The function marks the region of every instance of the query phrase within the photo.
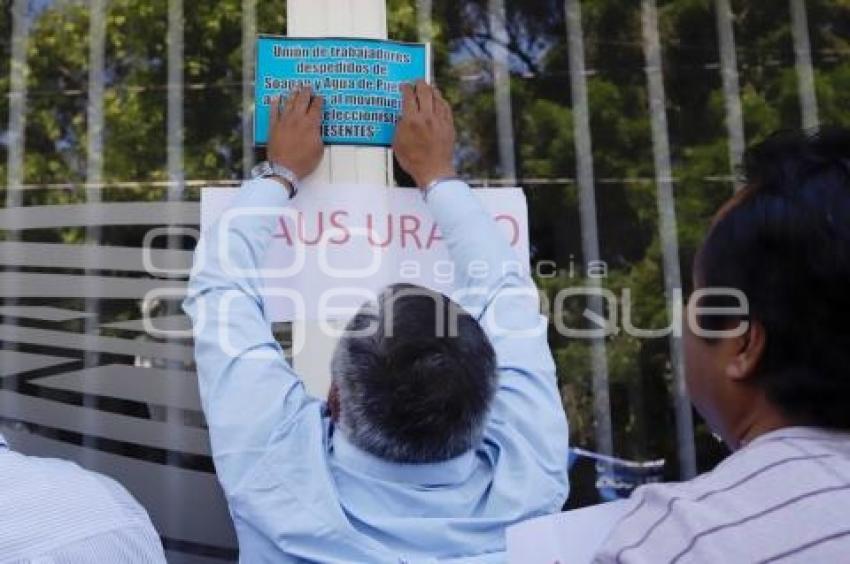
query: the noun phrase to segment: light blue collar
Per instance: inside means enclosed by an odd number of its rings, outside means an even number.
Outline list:
[[[425,487],[436,487],[454,485],[466,481],[475,469],[476,455],[473,449],[455,458],[440,462],[415,464],[407,463],[398,463],[384,460],[364,451],[350,442],[338,427],[334,429],[332,438],[333,456],[340,465],[350,470],[363,473],[378,479],[391,482],[413,484]]]

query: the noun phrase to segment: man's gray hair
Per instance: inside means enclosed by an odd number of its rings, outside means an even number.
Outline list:
[[[380,458],[401,463],[426,463],[451,459],[477,446],[481,441],[490,405],[497,386],[495,354],[480,325],[460,306],[441,294],[421,287],[400,284],[389,287],[377,302],[364,306],[349,323],[332,358],[332,376],[339,398],[338,427],[351,442],[363,450]]]

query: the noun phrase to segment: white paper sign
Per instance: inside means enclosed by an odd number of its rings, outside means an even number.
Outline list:
[[[628,501],[616,501],[533,519],[508,528],[507,533],[508,564],[590,564],[597,551],[601,548],[614,527],[624,515],[628,505]]]
[[[457,274],[439,230],[418,190],[389,188],[380,185],[307,185],[277,219],[274,237],[264,267],[269,271],[264,276],[267,309],[272,321],[346,319],[365,301],[372,298],[386,285],[403,282],[425,286],[448,295],[453,291]],[[518,255],[517,263],[528,269],[529,253],[527,207],[523,191],[517,188],[474,189]],[[201,228],[205,229],[227,210],[238,189],[204,188],[201,200]]]

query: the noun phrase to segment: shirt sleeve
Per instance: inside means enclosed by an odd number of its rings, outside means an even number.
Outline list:
[[[261,269],[278,215],[273,211],[288,206],[288,198],[280,184],[274,181],[260,179],[245,183],[227,212],[203,233],[195,253],[195,263],[183,307],[192,320],[195,346],[195,354],[202,405],[207,421],[216,470],[226,494],[232,495],[242,480],[252,469],[276,434],[282,433],[301,411],[318,400],[310,398],[284,357],[282,349],[275,339],[264,308]]]
[[[167,564],[160,540],[153,528],[144,526],[134,526],[114,529],[70,543],[51,552],[28,559],[28,564],[85,564],[107,562],[111,564]]]
[[[499,374],[499,385],[485,434],[485,441],[497,443],[507,436],[522,442],[534,453],[533,463],[541,465],[544,472],[563,485],[566,494],[566,471],[568,443],[568,431],[566,419],[556,380],[555,366],[547,341],[547,319],[540,315],[538,291],[527,273],[527,265],[522,264],[495,222],[466,184],[458,180],[436,185],[428,195],[428,205],[446,242],[457,273],[455,299],[477,318],[490,340],[496,352]]]
[[[89,475],[108,497],[109,501],[101,500],[96,496],[90,496],[88,502],[114,504],[113,526],[108,529],[74,540],[30,559],[29,564],[83,564],[107,562],[111,564],[166,564],[166,559],[160,539],[146,511],[121,484],[106,476],[95,474]]]

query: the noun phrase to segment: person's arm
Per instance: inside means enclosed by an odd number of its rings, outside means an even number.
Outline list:
[[[458,180],[438,182],[424,196],[446,243],[455,266],[457,297],[459,302],[478,319],[496,351],[499,373],[499,385],[485,436],[497,442],[506,431],[520,437],[536,455],[534,461],[556,480],[566,481],[568,434],[566,419],[556,381],[555,366],[547,341],[547,320],[540,315],[537,289],[496,223],[465,183]],[[405,89],[404,116],[400,123],[394,148],[400,163],[423,189],[437,179],[454,177],[452,154],[455,136],[450,108],[438,91],[422,83],[415,90]]]
[[[308,397],[302,384],[285,360],[281,348],[272,334],[270,322],[264,310],[260,272],[276,221],[274,210],[288,206],[289,193],[283,179],[259,179],[245,183],[228,211],[204,232],[196,250],[194,267],[183,308],[193,321],[196,363],[203,409],[206,417],[217,473],[226,493],[231,494],[261,456],[275,434],[285,432],[286,426],[306,406],[315,401]],[[321,100],[305,89],[292,95],[283,109],[274,104],[270,129],[269,159],[285,166],[301,178],[312,172],[321,158],[323,147],[319,131]]]
[[[499,387],[493,405],[486,435],[496,438],[505,427],[515,430],[537,454],[537,462],[555,476],[564,475],[567,462],[568,431],[565,414],[556,380],[556,369],[547,341],[547,319],[538,313],[540,307],[537,289],[507,242],[504,234],[465,183],[455,181],[442,183],[433,188],[428,198],[428,205],[449,248],[450,256],[455,264],[457,301],[475,316],[488,336],[496,352],[499,375]],[[487,265],[486,269],[472,265],[473,261]],[[469,276],[481,272],[481,276]]]

